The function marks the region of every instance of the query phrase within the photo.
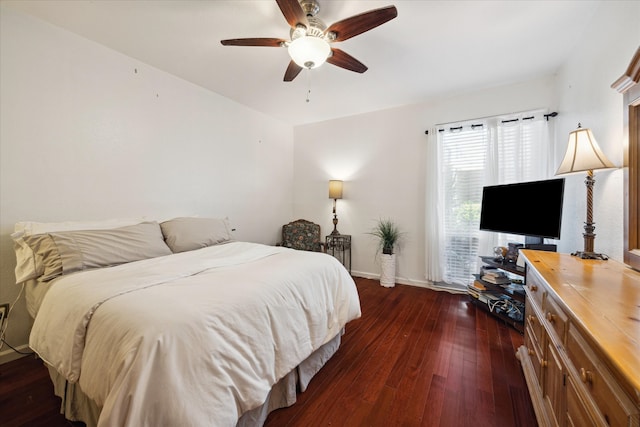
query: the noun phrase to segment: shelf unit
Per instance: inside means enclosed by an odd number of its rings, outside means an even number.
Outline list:
[[[524,281],[525,269],[516,265],[515,263],[495,261],[493,257],[489,257],[481,256],[480,258],[485,265],[496,268],[508,273],[510,277],[517,276],[521,277],[522,283],[518,284],[501,285],[488,282],[482,279],[480,274],[474,275],[475,279],[475,283],[482,285],[486,290],[482,291],[473,290],[473,288],[468,288],[468,293],[471,301],[478,307],[486,311],[492,315],[500,319],[521,333],[524,333],[524,312],[523,315],[523,320],[518,320],[508,316],[506,313],[490,310],[489,303],[495,299],[499,299],[503,295],[522,304],[523,310],[525,300]]]
[[[330,234],[326,236],[326,242],[325,244],[326,252],[339,260],[351,274],[351,235]]]

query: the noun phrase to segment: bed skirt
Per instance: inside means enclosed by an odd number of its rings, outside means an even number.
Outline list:
[[[262,427],[269,413],[277,409],[293,405],[296,401],[297,391],[304,392],[313,377],[335,353],[340,345],[343,331],[317,350],[273,386],[264,404],[247,412],[238,420],[237,427]],[[54,394],[62,399],[60,412],[70,421],[80,421],[85,423],[87,427],[93,427],[97,425],[100,409],[91,399],[87,397],[76,383],[71,384],[51,366],[46,364],[54,387]]]

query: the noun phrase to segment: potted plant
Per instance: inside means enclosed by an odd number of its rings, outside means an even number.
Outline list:
[[[378,246],[376,254],[379,258],[381,263],[381,269],[380,282],[382,286],[389,287],[395,286],[395,249],[402,234],[397,225],[392,219],[379,219],[373,229],[368,233],[378,239]]]

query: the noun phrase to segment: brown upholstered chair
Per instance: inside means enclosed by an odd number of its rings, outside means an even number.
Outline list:
[[[320,225],[314,223],[303,219],[299,219],[282,226],[282,241],[280,245],[286,247],[301,250],[320,252],[326,252],[324,244],[321,239],[321,230]]]

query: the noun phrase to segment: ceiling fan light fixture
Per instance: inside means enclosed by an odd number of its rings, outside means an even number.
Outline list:
[[[296,64],[302,67],[310,69],[315,68],[323,64],[331,53],[331,49],[328,42],[322,38],[314,36],[302,36],[290,42],[288,49],[289,55]]]
[[[290,28],[290,41],[280,38],[244,38],[221,40],[223,46],[244,46],[287,47],[291,58],[284,75],[283,81],[290,82],[305,68],[309,69],[316,68],[327,62],[334,66],[358,73],[364,73],[369,68],[355,58],[340,49],[330,47],[331,43],[344,41],[377,27],[397,17],[397,10],[395,6],[389,6],[375,9],[346,18],[332,24],[328,27],[317,15],[320,9],[319,0],[276,0],[278,6]]]

